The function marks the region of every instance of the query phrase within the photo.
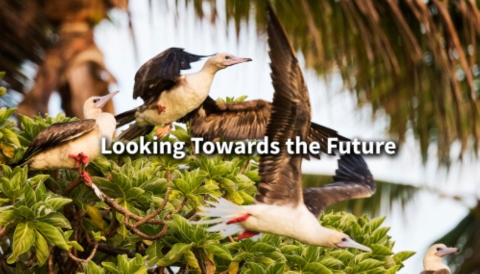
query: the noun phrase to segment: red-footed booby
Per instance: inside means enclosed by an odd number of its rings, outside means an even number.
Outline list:
[[[88,161],[95,158],[101,154],[101,138],[106,138],[107,144],[109,145],[114,135],[116,122],[114,117],[111,113],[102,112],[102,107],[119,92],[117,91],[102,97],[91,97],[85,101],[83,109],[85,120],[55,124],[41,131],[32,141],[18,165],[28,165],[31,170],[52,170],[64,168],[70,169],[86,165]],[[78,170],[87,182],[91,183],[88,173]]]
[[[136,73],[133,96],[134,100],[140,96],[144,101],[143,105],[135,109],[123,113],[116,116],[119,127],[136,120],[135,124],[120,134],[119,139],[131,140],[139,136],[146,135],[157,125],[165,125],[164,129],[157,130],[157,135],[163,135],[171,130],[171,123],[175,122],[200,106],[208,96],[214,77],[217,72],[230,66],[253,60],[249,58],[240,58],[228,53],[221,53],[210,57],[199,72],[184,75],[180,75],[180,70],[190,69],[190,63],[198,61],[205,56],[191,54],[180,48],[170,48],[157,55],[145,63]]]
[[[208,220],[201,220],[195,223],[202,224],[217,224],[207,229],[209,232],[220,231],[223,236],[232,235],[242,232],[238,239],[250,237],[262,232],[274,234],[295,239],[309,245],[330,247],[355,248],[367,251],[372,249],[355,242],[347,235],[341,232],[321,226],[316,218],[306,206],[302,192],[301,165],[302,155],[291,155],[287,153],[286,141],[300,136],[303,140],[307,138],[310,126],[311,110],[308,91],[305,84],[303,76],[294,52],[282,27],[271,8],[268,9],[269,19],[267,26],[268,42],[270,47],[271,69],[272,82],[275,90],[271,116],[266,133],[270,140],[279,142],[280,151],[277,155],[271,154],[261,155],[259,168],[260,182],[258,186],[254,205],[240,206],[232,203],[222,198],[218,198],[217,202],[207,202],[216,207],[202,207],[198,215],[215,218]],[[351,167],[359,161],[347,159],[361,157],[356,155],[344,155],[340,161],[338,176],[336,180],[337,184],[346,179],[345,184],[360,177],[371,181],[371,175],[363,160],[361,168]],[[366,174],[356,174],[360,171]]]
[[[420,274],[451,274],[449,267],[441,262],[443,257],[449,254],[453,253],[458,252],[459,249],[455,247],[448,247],[443,244],[435,244],[428,249],[423,261],[424,267],[425,270]]]

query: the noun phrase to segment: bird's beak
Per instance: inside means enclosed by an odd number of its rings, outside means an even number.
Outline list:
[[[225,67],[226,66],[230,66],[241,63],[246,62],[252,61],[252,59],[250,58],[245,58],[237,57],[233,56],[232,58],[224,62]]]
[[[356,242],[351,239],[346,240],[348,241],[343,241],[335,245],[338,247],[343,248],[353,248],[369,252],[372,252],[372,250],[368,247],[360,244]]]
[[[442,257],[449,254],[454,253],[459,251],[459,249],[455,247],[448,247],[443,249],[440,251],[438,251],[434,254],[437,256]]]
[[[101,108],[114,96],[118,93],[119,93],[119,91],[115,91],[105,96],[101,97],[99,101],[93,105],[97,108]]]

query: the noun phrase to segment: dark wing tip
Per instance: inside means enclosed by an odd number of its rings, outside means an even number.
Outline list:
[[[361,155],[353,154],[343,154],[338,161],[339,168],[336,170],[336,174],[333,178],[335,182],[356,182],[361,183],[367,185],[374,191],[376,187],[374,181],[373,177],[365,161]]]

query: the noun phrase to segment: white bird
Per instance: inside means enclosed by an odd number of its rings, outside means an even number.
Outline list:
[[[459,249],[455,247],[448,247],[443,244],[435,244],[428,249],[423,261],[424,267],[425,270],[420,274],[451,274],[449,267],[441,262],[443,257],[449,254],[453,253],[458,252]]]
[[[85,120],[55,124],[41,131],[32,141],[25,153],[22,160],[15,165],[28,165],[31,170],[52,170],[64,168],[75,168],[81,165],[85,166],[88,162],[101,154],[101,139],[105,137],[107,146],[109,145],[114,135],[116,122],[114,117],[111,113],[102,112],[102,107],[119,92],[117,91],[102,97],[91,97],[85,101],[83,109]],[[87,173],[79,170],[79,171],[90,184],[91,180]]]
[[[253,60],[249,58],[240,58],[228,53],[221,53],[210,57],[205,63],[202,69],[195,73],[180,75],[180,71],[191,68],[189,63],[198,61],[205,56],[191,54],[180,48],[169,48],[146,62],[136,73],[133,96],[134,100],[140,96],[145,102],[142,106],[115,116],[119,127],[136,120],[135,124],[120,134],[119,139],[131,140],[137,137],[150,133],[155,125],[165,125],[165,129],[158,129],[157,135],[162,136],[171,131],[171,124],[196,109],[207,99],[212,83],[217,72],[230,66]]]
[[[287,150],[286,143],[289,139],[294,140],[299,135],[303,141],[307,138],[310,127],[311,113],[308,91],[300,68],[294,52],[282,27],[271,8],[269,8],[269,18],[267,30],[270,49],[272,83],[275,90],[271,115],[266,132],[270,142],[278,142],[281,151],[277,154],[261,155],[259,168],[260,182],[257,188],[254,205],[240,206],[232,203],[222,198],[218,198],[217,202],[206,202],[215,207],[201,207],[197,215],[215,218],[197,221],[198,224],[216,224],[206,230],[211,232],[218,231],[224,236],[232,235],[242,232],[238,239],[250,237],[262,232],[274,234],[295,239],[309,245],[330,247],[355,248],[367,251],[371,249],[356,242],[344,233],[321,226],[316,217],[309,209],[316,212],[323,205],[316,205],[312,202],[307,208],[302,191],[302,174],[301,169],[302,155],[290,155]],[[340,166],[335,179],[335,186],[326,190],[324,194],[341,192],[342,188],[346,192],[350,191],[355,192],[355,187],[350,189],[349,181],[366,180],[374,186],[369,191],[371,196],[375,189],[373,179],[364,161],[357,161],[362,156],[354,155],[344,155],[340,161]]]

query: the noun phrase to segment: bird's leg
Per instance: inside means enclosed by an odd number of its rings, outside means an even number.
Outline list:
[[[87,171],[85,170],[86,166],[87,165],[89,160],[88,156],[82,152],[77,155],[71,154],[70,153],[69,157],[75,159],[76,162],[75,165],[78,169],[78,171],[81,177],[86,181],[87,185],[91,185],[94,183],[93,182]]]
[[[231,224],[245,221],[247,218],[251,216],[252,215],[248,213],[246,214],[245,214],[241,216],[231,220],[227,221],[226,225]]]
[[[169,134],[172,130],[172,123],[168,123],[170,124],[165,124],[163,128],[158,128],[156,131],[156,136],[159,138],[161,138],[167,134]]]
[[[257,235],[260,233],[258,232],[247,230],[245,230],[242,234],[237,237],[237,240],[239,240],[252,237]]]

